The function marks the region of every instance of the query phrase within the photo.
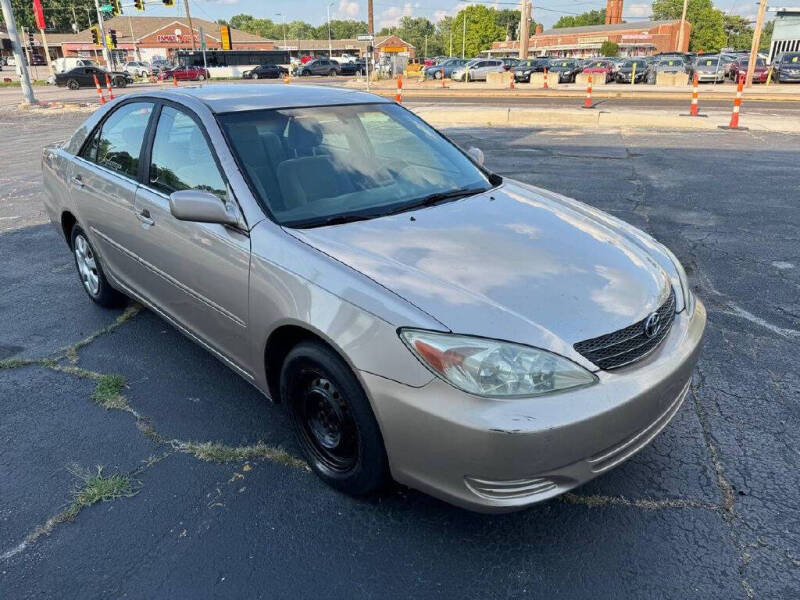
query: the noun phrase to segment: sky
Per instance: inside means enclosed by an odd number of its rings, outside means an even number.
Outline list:
[[[285,17],[286,21],[301,20],[317,25],[326,21],[329,0],[189,0],[192,16],[213,20],[230,17],[242,13],[279,22]],[[402,16],[426,17],[435,22],[445,15],[454,15],[469,2],[454,0],[374,0],[374,14],[376,29],[395,25]],[[533,0],[533,17],[536,22],[543,23],[546,29],[564,15],[572,15],[605,7],[605,0]],[[366,0],[332,0],[330,8],[331,18],[366,20]],[[754,21],[757,8],[756,0],[714,0],[715,7],[723,11],[750,17]],[[638,0],[626,0],[623,11],[623,18],[629,22],[646,19],[650,14],[651,3]],[[184,15],[183,0],[176,0],[175,7],[169,8],[148,4],[145,14],[155,16]],[[498,8],[516,8],[520,5],[512,0],[481,0],[481,4]],[[125,13],[138,14],[132,8]]]

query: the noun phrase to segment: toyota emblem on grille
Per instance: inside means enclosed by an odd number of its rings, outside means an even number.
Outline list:
[[[654,312],[645,319],[643,330],[647,338],[652,338],[657,335],[660,330],[661,326],[660,315],[656,312]]]

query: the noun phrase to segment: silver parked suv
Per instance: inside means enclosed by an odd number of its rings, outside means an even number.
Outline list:
[[[113,306],[135,297],[289,411],[301,447],[312,469],[331,486],[358,495],[378,489],[389,477],[459,505],[484,512],[510,510],[555,496],[610,470],[642,448],[669,423],[685,399],[706,323],[706,311],[690,290],[683,268],[669,249],[628,224],[569,198],[498,176],[483,168],[480,150],[464,152],[405,108],[370,94],[324,87],[251,85],[201,87],[130,94],[96,111],[65,144],[45,148],[42,161],[48,213],[70,246],[84,290],[98,305]]]

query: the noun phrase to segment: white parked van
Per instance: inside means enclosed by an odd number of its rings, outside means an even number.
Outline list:
[[[84,58],[72,57],[66,57],[64,58],[59,58],[52,61],[53,68],[56,73],[63,73],[77,67],[84,67],[97,66],[97,64],[92,60]]]

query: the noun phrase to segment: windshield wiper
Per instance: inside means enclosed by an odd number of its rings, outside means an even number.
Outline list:
[[[487,191],[487,188],[463,188],[444,192],[434,193],[414,200],[401,206],[394,210],[382,213],[381,216],[396,214],[421,207],[432,206],[444,201],[475,195]]]

